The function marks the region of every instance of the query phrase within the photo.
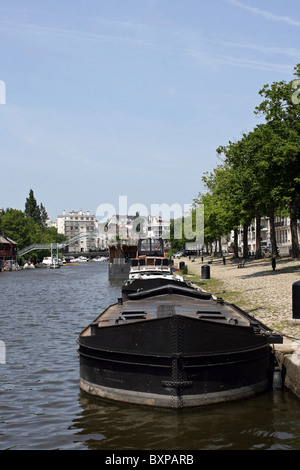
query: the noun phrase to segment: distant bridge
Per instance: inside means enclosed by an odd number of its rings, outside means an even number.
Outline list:
[[[51,250],[51,256],[53,251],[57,252],[62,249],[69,245],[71,245],[80,240],[84,238],[88,239],[92,239],[99,238],[99,237],[96,233],[90,232],[83,232],[76,236],[61,243],[56,243],[36,244],[32,244],[22,249],[18,252],[18,256],[22,256],[32,251],[41,250]],[[80,253],[81,256],[83,254],[81,253]],[[101,251],[103,250],[98,250]]]

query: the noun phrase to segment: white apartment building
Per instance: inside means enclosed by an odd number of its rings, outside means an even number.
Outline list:
[[[46,222],[46,226],[49,227],[55,227],[57,230],[57,222],[55,219],[54,221],[50,220],[50,217]]]
[[[159,216],[149,216],[147,221],[148,227],[148,237],[151,238],[163,238],[170,233],[170,223],[169,221],[165,221]]]
[[[76,211],[72,211],[68,213],[64,210],[62,214],[57,217],[57,227],[58,233],[64,234],[67,238],[71,239],[77,237],[77,239],[69,247],[69,251],[78,253],[98,250],[106,248],[105,237],[100,238],[98,235],[98,224],[95,215],[90,214],[90,211],[83,212],[82,210]]]
[[[280,254],[287,255],[291,246],[292,241],[290,223],[290,216],[284,217],[275,217],[275,235],[278,249]],[[270,224],[269,217],[262,217],[261,222],[261,247],[271,247]],[[256,224],[255,219],[248,229],[248,251],[251,253],[255,253],[256,249]],[[243,238],[242,227],[240,227],[238,238],[238,245],[241,250],[243,246]],[[300,221],[298,221],[298,236],[300,242]],[[233,231],[231,234],[229,245],[233,240]]]
[[[275,217],[275,227],[276,239],[278,247],[282,249],[283,250],[288,251],[291,245],[292,241],[291,231],[290,224],[290,217]],[[298,231],[298,235],[300,241],[300,227],[299,220],[297,225]]]
[[[108,231],[107,233],[109,239],[115,239],[117,234],[121,240],[134,240],[140,238],[162,238],[169,233],[170,225],[168,221],[164,221],[160,216],[139,216],[139,217],[128,215],[113,215],[107,224]]]

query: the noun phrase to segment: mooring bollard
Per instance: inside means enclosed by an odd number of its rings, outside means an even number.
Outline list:
[[[293,315],[293,319],[300,319],[300,281],[297,281],[293,283],[292,288],[292,303]]]
[[[201,275],[202,279],[210,279],[210,266],[207,265],[203,265],[201,268]]]

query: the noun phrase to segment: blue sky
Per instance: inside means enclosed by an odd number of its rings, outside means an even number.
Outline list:
[[[151,204],[189,204],[203,189],[201,178],[204,172],[213,170],[219,162],[216,156],[216,148],[238,138],[263,120],[254,114],[255,107],[261,100],[258,91],[267,83],[292,80],[294,66],[300,62],[300,5],[298,0],[253,0],[72,0],[0,0],[0,79],[6,84],[6,104],[0,104],[0,157],[1,163],[0,208],[12,207],[22,210],[31,187],[39,204],[43,203],[52,219],[65,210],[89,210],[94,214],[100,204],[109,203],[118,208],[119,196],[127,195],[129,206],[138,203],[150,208]]]

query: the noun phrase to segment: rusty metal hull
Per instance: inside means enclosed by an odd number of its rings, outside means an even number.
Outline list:
[[[80,387],[87,393],[109,399],[144,405],[172,408],[181,408],[222,402],[249,397],[266,390],[270,385],[272,369],[272,358],[269,340],[265,334],[258,333],[256,326],[224,322],[175,314],[172,305],[186,300],[184,296],[174,296],[170,294],[159,298],[164,306],[160,317],[127,322],[121,321],[114,325],[105,326],[105,314],[100,328],[99,318],[79,337],[80,371]],[[149,297],[147,303],[158,301]],[[198,300],[192,299],[194,303]]]

